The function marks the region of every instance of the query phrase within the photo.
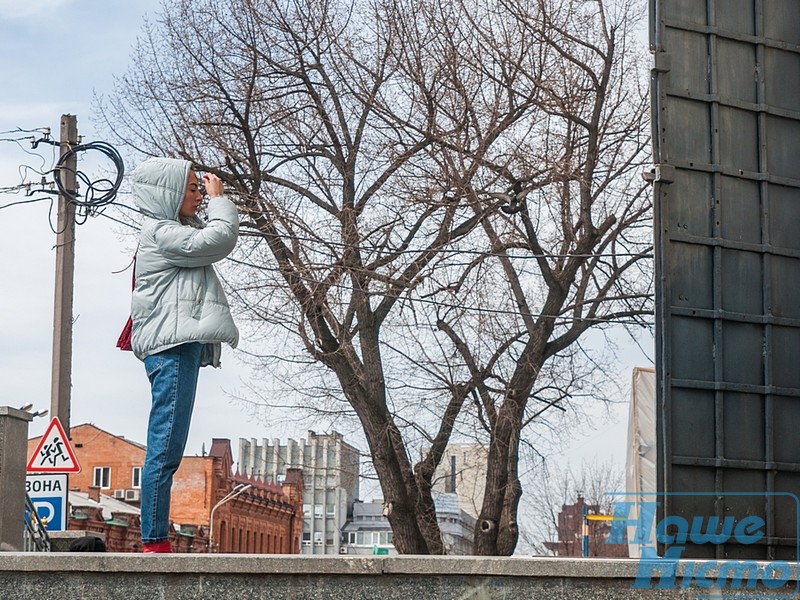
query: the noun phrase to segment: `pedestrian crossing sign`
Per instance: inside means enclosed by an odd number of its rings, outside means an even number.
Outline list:
[[[28,473],[79,473],[81,469],[73,449],[58,417],[54,417],[31,457],[26,468]]]

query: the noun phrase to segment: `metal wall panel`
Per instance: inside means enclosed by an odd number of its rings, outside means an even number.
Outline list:
[[[650,38],[653,54],[652,99],[656,213],[658,421],[659,492],[665,492],[661,516],[758,515],[766,521],[766,537],[758,544],[689,545],[683,556],[718,558],[797,559],[797,507],[792,497],[771,495],[782,491],[800,496],[800,0],[650,0]]]

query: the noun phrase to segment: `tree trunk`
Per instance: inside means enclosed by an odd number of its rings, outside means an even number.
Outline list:
[[[504,402],[498,411],[496,424],[491,433],[486,484],[481,512],[476,527],[474,542],[474,552],[479,555],[513,555],[519,535],[517,520],[517,511],[522,490],[518,475],[518,452],[520,436],[527,399],[539,372],[543,358],[543,343],[534,340],[546,340],[550,327],[545,327],[523,351],[516,370],[508,386]]]
[[[388,414],[384,415],[374,415],[374,421],[362,421],[370,449],[374,466],[377,472],[384,498],[384,513],[392,527],[395,548],[402,554],[444,554],[444,547],[442,541],[430,488],[420,489],[403,446],[400,432]]]
[[[512,472],[509,468],[509,461],[514,445],[513,440],[519,437],[513,431],[520,428],[521,419],[514,417],[511,405],[516,403],[509,396],[498,413],[497,427],[492,433],[489,449],[487,478],[481,511],[476,527],[474,542],[474,553],[480,555],[501,555],[499,543],[501,537],[506,551],[510,538],[516,538],[516,534],[500,531],[512,525],[516,528],[516,514],[510,519],[509,510],[516,507],[517,502],[510,502],[509,495],[513,486],[519,489],[519,482],[515,479],[510,481],[509,476]],[[513,548],[504,554],[513,553]]]
[[[386,392],[381,369],[381,361],[371,354],[380,352],[377,345],[362,343],[362,352],[367,358],[354,369],[354,363],[358,360],[350,345],[341,345],[335,355],[326,357],[326,363],[336,375],[347,397],[361,422],[384,497],[384,513],[392,527],[395,548],[402,554],[445,554],[436,516],[430,485],[420,486],[406,452],[402,436],[386,405]]]
[[[508,474],[497,537],[496,546],[497,554],[503,556],[509,556],[513,554],[519,538],[518,513],[519,504],[522,494],[522,487],[518,475],[519,449],[520,432],[522,425],[521,423],[513,429],[511,442],[509,446],[508,463]]]

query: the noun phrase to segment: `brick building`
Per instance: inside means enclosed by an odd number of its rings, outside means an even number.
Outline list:
[[[584,557],[584,542],[586,542],[587,557],[628,557],[628,549],[627,544],[606,544],[611,528],[611,522],[607,520],[597,520],[585,519],[587,515],[599,516],[599,506],[595,504],[587,504],[579,493],[576,503],[570,505],[564,504],[558,515],[557,533],[559,541],[553,542],[545,542],[545,546],[559,556]]]
[[[259,478],[245,477],[232,473],[233,462],[230,441],[226,439],[214,439],[209,454],[202,456],[185,456],[174,478],[170,516],[171,524],[170,537],[175,551],[189,552],[208,551],[212,509],[235,489],[247,488],[219,506],[214,512],[213,537],[215,549],[220,552],[289,554],[299,552],[302,529],[303,476],[301,470],[289,470],[281,485],[270,484]],[[138,507],[141,485],[141,471],[146,451],[145,446],[105,431],[91,424],[83,424],[71,428],[71,442],[82,471],[69,477],[72,504],[68,524],[68,529],[84,529],[106,533],[107,539],[118,541],[108,547],[110,551],[140,551]],[[111,500],[123,501],[137,509],[133,516],[125,516],[121,510],[110,516],[109,510],[103,510],[102,503],[111,504]],[[29,457],[42,438],[38,437],[28,440]],[[88,494],[87,502],[72,494],[76,491]]]
[[[67,529],[71,530],[95,532],[103,534],[108,552],[141,552],[140,526],[140,512],[138,507],[129,504],[100,493],[99,488],[92,486],[87,493],[73,491],[69,492],[70,511],[68,518]],[[175,531],[170,531],[172,537]]]

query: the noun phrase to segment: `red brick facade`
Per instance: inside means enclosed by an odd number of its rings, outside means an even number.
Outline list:
[[[171,528],[170,539],[176,552],[208,552],[208,536],[212,509],[239,485],[251,486],[217,507],[214,513],[213,542],[217,552],[299,554],[302,529],[302,509],[303,479],[301,470],[290,470],[281,486],[232,474],[233,459],[229,439],[214,439],[208,456],[184,457],[173,483],[170,520],[178,526],[178,532]],[[90,424],[71,427],[71,442],[82,471],[69,477],[69,489],[90,493],[90,498],[99,497],[99,493],[121,499],[138,506],[141,467],[144,461],[146,448],[142,445],[111,434]],[[67,529],[82,529],[106,533],[108,551],[134,552],[141,550],[139,517],[135,515],[104,517],[100,508],[87,506],[71,511]],[[41,438],[37,437],[28,441],[28,455],[32,454]]]
[[[558,515],[558,542],[545,542],[545,546],[559,556],[584,557],[584,536],[587,538],[587,557],[628,557],[628,551],[627,544],[606,544],[611,527],[610,521],[604,520],[587,520],[584,515],[598,515],[600,506],[587,504],[582,496],[578,495],[576,503],[569,505],[564,504]]]

